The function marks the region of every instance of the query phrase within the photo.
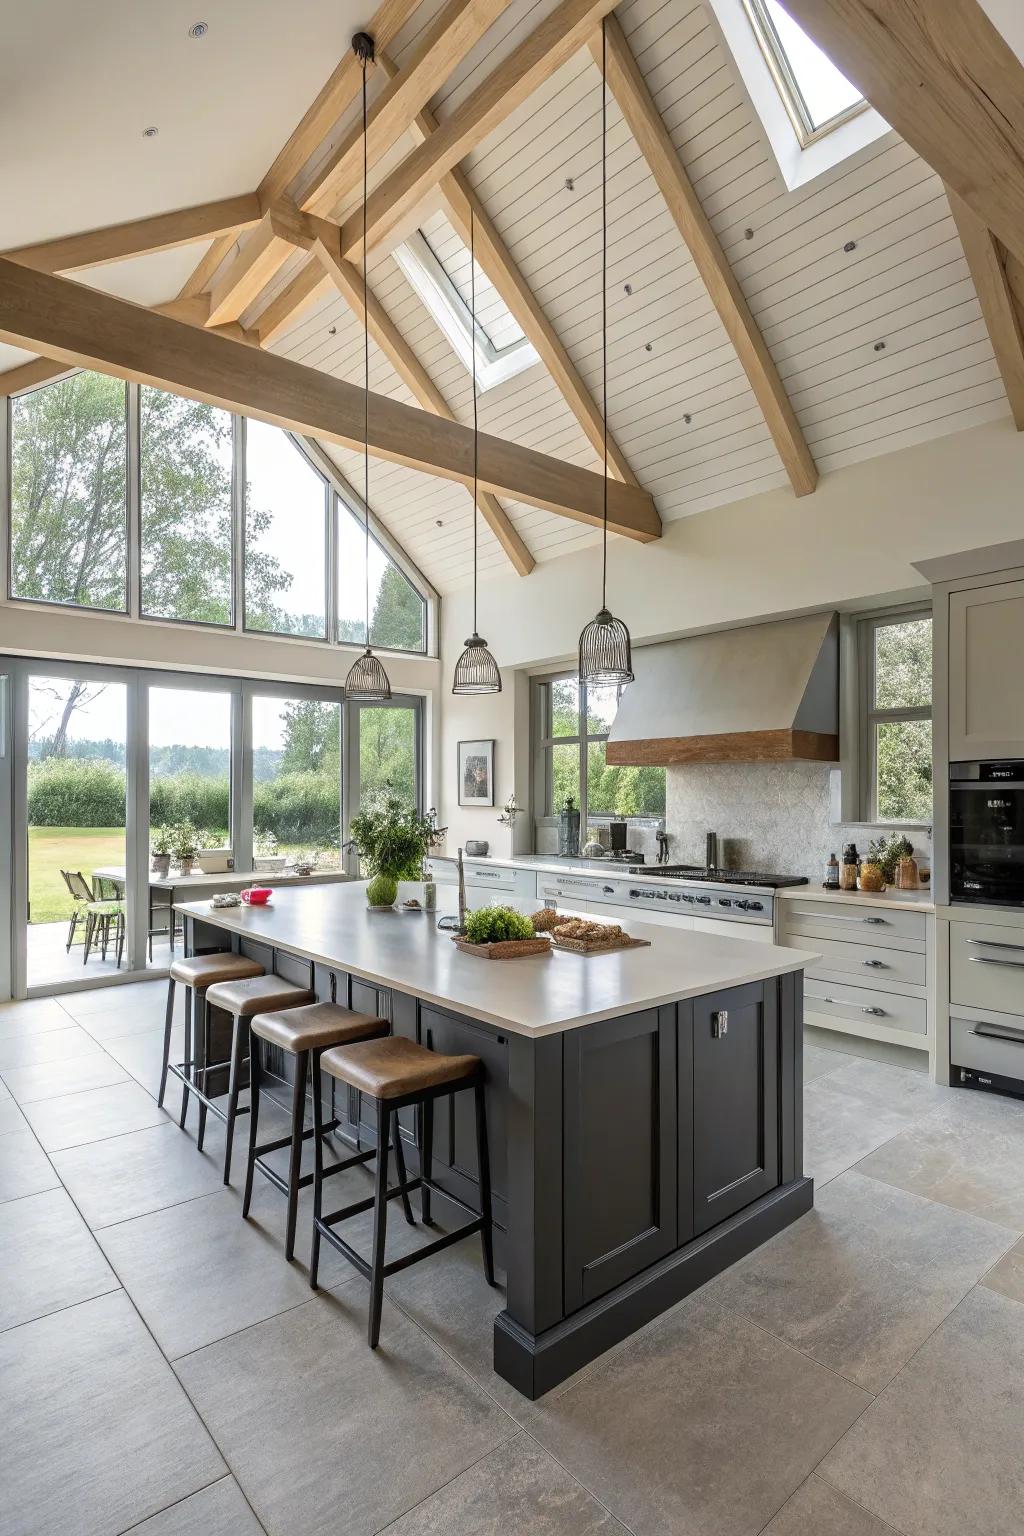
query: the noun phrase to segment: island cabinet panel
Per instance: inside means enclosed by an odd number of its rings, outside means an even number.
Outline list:
[[[693,1106],[692,1113],[693,1234],[700,1235],[776,1187],[780,1181],[780,1148],[779,1020],[776,985],[754,984],[695,999],[692,1016]]]
[[[488,1027],[422,1003],[419,1012],[420,1044],[443,1054],[471,1054],[480,1058],[484,1067],[485,1098],[494,1223],[501,1229],[507,1231],[508,1149],[506,1118],[508,1099],[508,1038]],[[433,1176],[437,1183],[479,1210],[479,1175],[476,1146],[474,1094],[463,1092],[437,1100],[434,1107]]]
[[[566,1033],[564,1040],[563,1092],[565,1305],[568,1312],[598,1298],[646,1268],[677,1246],[676,1085],[676,1008],[672,1005],[610,1020]]]

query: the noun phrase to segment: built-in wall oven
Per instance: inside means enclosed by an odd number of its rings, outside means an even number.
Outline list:
[[[996,762],[965,762],[950,764],[950,897],[952,903],[1024,909],[1024,760],[1005,760]]]

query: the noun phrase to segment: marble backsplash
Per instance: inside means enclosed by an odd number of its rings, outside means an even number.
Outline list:
[[[673,863],[704,863],[706,832],[718,832],[721,864],[728,869],[756,869],[771,873],[804,875],[812,882],[821,882],[830,852],[841,858],[843,845],[852,840],[863,853],[872,839],[890,828],[839,824],[831,820],[837,797],[833,792],[833,769],[827,764],[794,762],[773,764],[726,764],[681,766],[667,769],[666,826],[671,837],[670,858]],[[919,862],[931,867],[931,837],[924,830],[907,832]]]

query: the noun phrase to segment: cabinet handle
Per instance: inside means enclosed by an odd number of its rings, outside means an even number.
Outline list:
[[[862,962],[864,966],[874,969],[885,969],[890,967],[886,963],[876,959],[867,959]]]
[[[977,1029],[972,1029],[969,1033],[973,1036],[981,1039],[992,1041],[992,1040],[1024,1046],[1024,1038],[1020,1038],[1010,1035],[999,1034]]]
[[[970,963],[986,964],[991,965],[1024,970],[1024,961],[1016,961],[994,957],[976,956],[968,957]]]
[[[722,1038],[726,1036],[728,1032],[728,1013],[725,1009],[711,1013],[711,1030],[712,1038]]]
[[[1001,941],[993,941],[974,939],[967,939],[967,945],[978,947],[992,948],[1024,952],[1024,945]]]
[[[882,1017],[886,1016],[886,1010],[876,1006],[864,1006],[861,1011],[867,1015]]]
[[[861,1010],[864,1014],[881,1017],[886,1016],[886,1010],[875,1006],[861,1006]],[[826,996],[822,1000],[827,1003],[835,1005],[856,1007],[860,1005],[852,1004],[842,999],[836,999]]]

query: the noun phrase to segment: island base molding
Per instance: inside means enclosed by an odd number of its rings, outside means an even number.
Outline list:
[[[720,1225],[591,1304],[537,1336],[530,1333],[503,1311],[494,1323],[494,1369],[529,1400],[540,1397],[784,1229],[813,1208],[813,1179],[802,1177],[772,1191]]]

